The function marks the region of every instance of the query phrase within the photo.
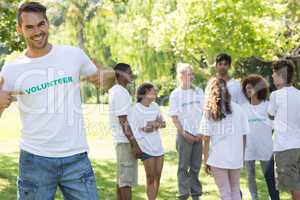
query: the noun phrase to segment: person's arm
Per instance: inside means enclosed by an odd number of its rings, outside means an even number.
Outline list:
[[[179,99],[180,99],[176,94],[172,92],[170,96],[170,105],[169,116],[171,117],[172,121],[176,128],[178,133],[182,135],[188,143],[193,144],[197,139],[197,138],[190,134],[185,131],[181,123],[178,118],[178,117],[180,114],[179,107],[180,107],[179,103]]]
[[[173,123],[177,130],[177,132],[183,135],[184,135],[184,130],[177,116],[172,116],[171,118]]]
[[[87,81],[93,84],[98,88],[100,88],[106,90],[112,87],[112,86],[115,82],[115,74],[114,70],[108,68],[104,68],[104,67],[97,63],[92,61],[85,53],[84,51],[78,48],[76,52],[79,60],[78,61],[80,64],[80,76],[83,76],[80,81]]]
[[[86,81],[85,80],[93,84],[98,88],[100,88],[106,90],[110,88],[115,82],[115,73],[113,70],[106,68],[98,68],[96,72],[93,74],[85,77],[80,80],[84,81]]]
[[[205,172],[208,174],[210,174],[211,170],[209,165],[207,165],[209,150],[210,140],[210,136],[204,136],[203,139],[204,142],[203,153],[205,168]]]
[[[247,136],[245,135],[243,135],[243,156],[245,159],[245,152],[246,146]]]
[[[147,122],[146,128],[145,126],[143,129],[144,130],[146,131],[144,132],[152,132],[161,128],[165,128],[166,127],[166,123],[161,115],[160,115],[153,121],[151,121]]]
[[[270,96],[270,102],[269,100],[268,111],[267,109],[269,119],[273,121],[274,120],[277,109],[276,102],[276,96],[274,92],[272,92]]]
[[[137,156],[139,155],[142,154],[142,152],[133,134],[130,126],[126,115],[123,115],[118,117],[119,119],[120,124],[122,128],[123,132],[129,141],[133,149],[133,151],[136,157]]]
[[[1,118],[2,114],[6,108],[8,108],[13,100],[13,96],[20,95],[24,94],[22,93],[24,92],[12,91],[7,91],[2,88],[7,88],[5,87],[4,86],[4,79],[1,75],[0,77],[0,116]]]
[[[191,134],[184,130],[177,116],[172,116],[172,121],[176,128],[178,132],[178,133],[182,135],[188,143],[192,144],[197,141],[197,138]]]

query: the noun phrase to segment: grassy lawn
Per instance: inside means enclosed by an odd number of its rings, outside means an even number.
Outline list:
[[[92,160],[97,180],[97,186],[102,200],[115,200],[115,165],[115,154],[110,130],[108,126],[107,106],[103,105],[84,105],[84,111],[87,133],[90,147],[90,151],[89,155]],[[18,172],[18,142],[20,133],[20,121],[16,104],[14,104],[2,115],[0,122],[0,200],[16,200],[16,179]],[[177,179],[176,175],[177,167],[177,155],[175,149],[175,129],[168,120],[167,122],[167,128],[163,130],[161,134],[165,150],[165,163],[161,182],[161,186],[158,199],[163,200],[174,200],[177,192]],[[200,179],[203,185],[203,200],[214,200],[218,199],[218,193],[212,177],[205,175],[201,170]],[[140,200],[146,199],[145,192],[145,173],[141,162],[139,168],[139,186],[134,189],[134,200]],[[266,185],[259,169],[257,181],[260,196],[262,200],[268,199]],[[247,188],[244,169],[242,173],[241,185],[242,191],[244,195],[244,199],[250,199],[250,195]],[[291,198],[287,193],[281,193],[281,200],[290,200]],[[63,199],[59,192],[56,199],[61,200]]]

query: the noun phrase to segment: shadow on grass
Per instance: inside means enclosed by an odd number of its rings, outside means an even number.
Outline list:
[[[95,172],[97,183],[97,187],[100,192],[101,198],[101,199],[108,200],[115,200],[116,198],[116,163],[113,161],[93,161],[93,167]],[[175,189],[172,185],[175,180],[173,179],[169,179],[163,183],[165,185],[161,185],[158,199],[175,199],[176,187]],[[144,183],[139,183],[139,185],[133,189],[133,199],[136,200],[144,200],[146,199],[145,192],[145,188]]]

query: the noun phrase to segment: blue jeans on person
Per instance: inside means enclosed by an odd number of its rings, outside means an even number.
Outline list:
[[[274,160],[272,155],[272,158],[268,161],[260,161],[260,163],[262,170],[267,186],[269,194],[269,199],[272,200],[280,200],[279,192],[276,187],[275,177],[274,172]],[[257,188],[256,179],[255,160],[251,161],[247,161],[245,162],[246,166],[248,182],[248,185],[252,200],[258,200],[260,199],[258,195]]]
[[[65,200],[98,200],[99,198],[97,192],[95,177],[90,161],[86,153],[82,153],[71,156],[58,158],[43,157],[21,150],[19,161],[19,176],[17,181],[18,189],[18,200],[54,200],[57,187],[59,187],[63,195]]]

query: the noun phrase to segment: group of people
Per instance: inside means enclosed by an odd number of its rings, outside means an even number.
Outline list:
[[[300,182],[300,158],[299,154],[300,148],[300,116],[299,112],[300,98],[300,91],[293,87],[294,64],[287,60],[278,60],[273,63],[273,80],[277,90],[271,93],[269,101],[269,85],[263,77],[257,74],[253,74],[246,77],[240,82],[231,78],[228,73],[231,63],[231,57],[226,54],[218,54],[215,66],[217,73],[207,84],[205,91],[193,85],[194,76],[192,67],[188,64],[180,63],[177,67],[177,73],[178,87],[171,92],[169,100],[169,114],[177,131],[176,146],[178,154],[178,169],[177,173],[178,189],[178,199],[186,200],[191,196],[193,200],[199,199],[202,194],[202,187],[199,177],[203,154],[203,160],[205,172],[213,175],[222,200],[239,200],[243,197],[240,188],[240,171],[243,167],[244,163],[247,171],[248,185],[252,200],[259,200],[257,189],[255,163],[259,160],[267,186],[270,200],[280,200],[278,188],[290,192],[294,200],[299,200]],[[159,129],[165,127],[165,122],[158,105],[154,103],[156,98],[156,87],[150,83],[144,83],[139,86],[136,93],[136,103],[132,104],[131,97],[126,87],[133,79],[132,70],[128,64],[120,63],[114,67],[117,75],[117,84],[112,87],[109,92],[109,108],[112,131],[116,145],[117,159],[117,186],[119,199],[131,199],[131,188],[136,185],[137,175],[137,158],[142,160],[145,168],[147,183],[147,195],[149,200],[156,199],[163,165],[163,149]],[[274,154],[276,159],[277,185],[274,174]]]
[[[0,108],[1,114],[9,105],[15,96],[18,102],[22,127],[21,131],[18,185],[18,200],[53,200],[58,186],[66,200],[99,200],[94,172],[87,154],[88,150],[81,106],[80,81],[87,80],[98,87],[116,78],[116,83],[109,91],[109,118],[115,145],[117,164],[117,200],[132,199],[132,189],[137,183],[137,159],[142,160],[146,174],[146,191],[149,200],[157,199],[164,161],[164,151],[159,129],[166,128],[166,123],[159,106],[155,101],[157,96],[156,86],[150,83],[143,83],[137,88],[135,103],[126,87],[136,78],[129,64],[119,63],[111,70],[96,67],[81,49],[64,45],[53,45],[48,42],[49,24],[45,7],[38,2],[26,2],[19,7],[17,17],[17,31],[25,40],[27,48],[24,54],[10,62],[6,62],[1,71],[0,82]],[[213,175],[222,200],[239,200],[243,197],[240,188],[240,171],[244,163],[247,170],[248,184],[252,199],[257,200],[258,196],[256,182],[255,161],[259,161],[267,184],[270,199],[275,200],[279,199],[279,193],[277,189],[290,192],[294,200],[300,200],[300,91],[293,86],[294,66],[289,60],[277,60],[272,64],[273,72],[272,78],[277,89],[269,95],[268,85],[265,79],[259,75],[249,75],[240,82],[229,77],[228,70],[231,65],[231,57],[226,54],[221,54],[216,57],[216,75],[208,81],[205,91],[193,85],[194,74],[191,65],[182,63],[177,66],[178,87],[170,94],[169,116],[177,130],[176,147],[178,154],[178,169],[177,173],[178,187],[178,199],[187,199],[191,196],[193,200],[199,200],[202,194],[202,185],[199,176],[202,161],[206,173]],[[275,181],[274,162],[277,176]]]

